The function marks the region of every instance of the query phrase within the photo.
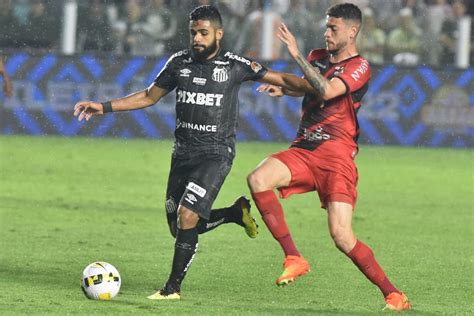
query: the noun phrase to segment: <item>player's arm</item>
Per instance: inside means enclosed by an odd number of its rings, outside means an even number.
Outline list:
[[[275,85],[269,84],[261,84],[257,89],[258,92],[265,93],[265,92],[269,94],[270,96],[275,97],[280,97],[285,95],[295,97],[299,97],[304,96],[305,92],[295,91],[290,89],[286,89]]]
[[[10,97],[13,93],[13,90],[11,81],[8,75],[4,66],[3,59],[3,58],[0,54],[0,76],[2,76],[3,77],[4,85],[3,89],[6,96]]]
[[[301,78],[295,75],[289,73],[285,73],[277,72],[270,70],[268,70],[265,74],[259,81],[275,86],[283,88],[282,92],[286,91],[289,93],[297,94],[312,93],[314,89],[312,87],[307,80]]]
[[[319,96],[324,100],[329,100],[346,93],[347,92],[347,88],[343,81],[336,77],[328,80],[317,71],[313,67],[300,52],[297,46],[296,40],[283,22],[279,28],[278,38],[286,44],[289,52],[303,72],[305,78],[313,88],[312,93]]]
[[[74,108],[74,116],[78,117],[79,122],[84,119],[89,120],[94,115],[102,115],[109,112],[136,110],[148,107],[154,104],[167,94],[169,93],[169,90],[163,89],[153,84],[146,89],[131,94],[122,98],[114,99],[110,101],[101,103],[92,101],[81,101],[76,104]]]

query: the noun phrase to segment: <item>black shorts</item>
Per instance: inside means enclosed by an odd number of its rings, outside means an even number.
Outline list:
[[[227,156],[219,155],[204,155],[185,159],[173,158],[171,164],[171,168],[168,181],[166,207],[168,216],[173,216],[177,209],[178,205],[182,205],[198,214],[202,218],[209,219],[212,205],[218,194],[222,185],[232,166],[232,159]]]

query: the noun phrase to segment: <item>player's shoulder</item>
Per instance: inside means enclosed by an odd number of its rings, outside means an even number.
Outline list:
[[[173,62],[174,63],[181,63],[187,61],[185,60],[189,60],[190,62],[191,55],[190,57],[190,52],[188,49],[184,49],[177,52],[176,52],[169,57],[168,62],[169,63]]]
[[[353,58],[353,62],[361,64],[367,64],[367,66],[370,66],[370,64],[368,60],[362,56],[360,55],[358,55]]]
[[[329,54],[327,50],[322,48],[318,48],[311,50],[307,57],[307,60],[311,61],[315,60],[319,60],[324,59],[329,57]]]
[[[263,67],[262,65],[255,61],[246,57],[238,55],[238,54],[228,51],[222,55],[222,62],[232,63],[232,64],[241,66],[242,67],[247,67],[256,73],[260,71]]]
[[[238,63],[250,65],[252,61],[249,59],[243,56],[241,56],[235,53],[230,51],[226,51],[225,53],[220,56],[222,57],[221,59],[225,61],[227,61],[238,62]]]
[[[367,59],[360,55],[358,55],[353,57],[348,60],[346,66],[351,66],[355,68],[358,68],[365,71],[370,70],[370,64]]]

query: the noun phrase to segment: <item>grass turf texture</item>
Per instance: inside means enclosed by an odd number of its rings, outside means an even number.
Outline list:
[[[167,141],[69,138],[4,137],[0,138],[0,219],[1,223],[0,314],[203,314],[259,315],[264,314],[359,314],[380,313],[383,303],[381,294],[333,244],[328,233],[325,211],[319,209],[319,201],[313,192],[282,201],[295,242],[312,267],[312,271],[287,288],[276,288],[274,281],[282,271],[283,254],[258,215],[260,233],[256,240],[250,240],[239,226],[228,224],[200,237],[198,253],[183,285],[182,301],[150,301],[145,298],[163,284],[169,274],[174,241],[169,234],[164,214],[164,198],[172,143]],[[473,239],[473,150],[431,149],[363,146],[357,159],[360,176],[358,205],[354,217],[354,227],[358,237],[372,247],[379,261],[393,282],[406,293],[413,303],[413,313],[427,314],[438,313],[466,314],[474,312],[472,275],[474,258]],[[237,156],[232,170],[214,206],[221,207],[231,204],[239,194],[248,194],[245,177],[267,154],[286,148],[288,144],[239,143]],[[86,299],[80,289],[80,274],[86,265],[97,260],[108,261],[118,268],[123,280],[121,291],[113,302],[99,302]]]

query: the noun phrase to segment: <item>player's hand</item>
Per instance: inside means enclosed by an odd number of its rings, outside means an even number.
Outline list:
[[[299,50],[297,46],[297,42],[296,39],[292,33],[288,30],[287,26],[283,23],[281,23],[278,29],[277,37],[284,43],[287,45],[287,48],[290,55],[294,58],[300,54]]]
[[[84,118],[88,121],[93,115],[102,115],[103,113],[103,107],[101,103],[90,101],[79,101],[74,107],[74,116],[78,117],[78,121],[82,121]]]
[[[274,85],[268,84],[261,84],[257,89],[257,91],[262,93],[267,92],[270,96],[275,97],[282,97],[284,94],[282,88]]]

